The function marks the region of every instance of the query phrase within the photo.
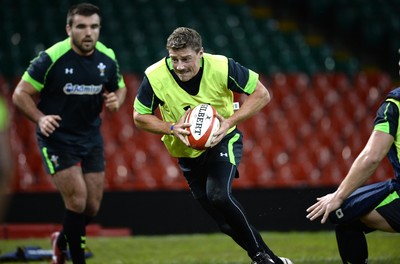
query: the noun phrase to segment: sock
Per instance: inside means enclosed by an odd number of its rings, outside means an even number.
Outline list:
[[[93,217],[86,215],[85,216],[85,226],[86,226],[92,221],[94,217]]]
[[[67,246],[67,243],[63,228],[59,231],[60,234],[57,241],[58,248],[63,251],[66,250]],[[93,217],[85,215],[85,226],[86,226],[92,221]]]
[[[67,209],[65,215],[63,227],[63,232],[65,235],[68,245],[72,261],[75,264],[84,264],[85,262],[86,233],[85,230],[85,218],[84,214],[77,213]]]
[[[353,264],[364,264],[368,263],[368,251],[367,244],[363,228],[364,225],[359,221],[349,224],[343,224],[337,225],[335,229],[337,242],[340,255],[343,263],[346,264],[350,263]]]

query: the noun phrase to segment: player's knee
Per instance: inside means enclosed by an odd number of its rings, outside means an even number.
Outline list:
[[[219,228],[221,232],[230,236],[232,236],[232,232],[233,234],[231,226],[226,223],[221,223],[220,225],[219,223]]]
[[[72,197],[66,200],[65,199],[66,207],[66,208],[70,209],[70,210],[78,213],[82,213],[85,211],[86,207],[86,199],[83,197]]]
[[[95,217],[97,214],[99,210],[99,206],[95,207],[87,206],[89,207],[86,207],[84,212],[85,214],[86,215],[91,217]]]
[[[357,220],[349,223],[345,223],[336,225],[335,228],[336,233],[345,233],[360,232],[367,233],[372,231],[374,230],[370,228],[365,225],[361,220]]]
[[[360,220],[365,226],[370,228],[387,232],[396,232],[389,224],[386,220],[386,219],[381,216],[381,215],[375,210],[360,218]]]
[[[215,189],[212,191],[207,193],[207,197],[210,203],[215,206],[217,207],[224,206],[228,203],[228,196],[220,189]]]

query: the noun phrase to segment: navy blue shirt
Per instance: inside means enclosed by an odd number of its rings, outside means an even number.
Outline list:
[[[113,92],[125,86],[113,51],[107,48],[98,41],[95,51],[89,56],[80,56],[72,50],[69,38],[54,45],[50,48],[40,53],[31,63],[23,77],[24,80],[32,84],[40,93],[40,100],[37,107],[46,115],[57,115],[61,116],[60,127],[55,130],[48,138],[42,135],[38,128],[37,133],[39,140],[49,140],[55,143],[82,145],[90,145],[94,138],[100,137],[100,128],[101,122],[100,115],[103,105],[103,95],[104,91]]]
[[[375,130],[382,131],[389,134],[393,136],[394,142],[389,151],[387,156],[395,172],[396,178],[400,180],[400,168],[399,153],[400,149],[396,148],[399,144],[400,138],[397,138],[397,134],[399,127],[399,109],[396,103],[389,101],[384,101],[378,109],[374,123]],[[389,93],[388,98],[392,98],[400,102],[400,88],[398,88]]]

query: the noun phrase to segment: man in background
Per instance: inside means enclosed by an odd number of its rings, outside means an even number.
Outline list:
[[[86,231],[85,227],[98,212],[103,195],[105,167],[103,139],[100,131],[101,121],[100,114],[104,105],[109,111],[117,111],[124,101],[126,93],[125,86],[114,52],[98,41],[100,33],[101,21],[100,9],[93,4],[81,3],[70,8],[67,15],[66,31],[69,37],[63,41],[59,42],[39,54],[31,63],[17,86],[13,95],[13,102],[27,117],[37,125],[37,138],[47,173],[51,174],[54,182],[63,199],[65,206],[65,213],[62,230],[52,235],[53,251],[52,264],[65,263],[66,257],[67,243],[73,264],[85,264]],[[37,106],[32,98],[36,94],[40,94],[40,100]]]

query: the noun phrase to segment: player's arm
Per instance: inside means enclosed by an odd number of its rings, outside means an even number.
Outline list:
[[[154,113],[158,106],[161,102],[157,97],[154,92],[146,76],[145,75],[139,87],[137,96],[134,101],[133,115],[133,119],[136,126],[140,129],[142,129],[152,133],[159,134],[169,134],[172,123],[165,122],[155,115]]]
[[[337,189],[336,194],[339,200],[344,200],[353,192],[358,188],[363,185],[376,170],[381,161],[385,157],[393,143],[394,139],[392,135],[379,131],[374,131],[371,135],[366,145],[363,150],[356,159],[350,169],[346,177]]]
[[[139,88],[138,94],[134,102],[133,117],[135,125],[139,128],[155,134],[171,135],[172,134],[180,138],[181,140],[184,139],[184,135],[188,135],[190,133],[184,129],[189,126],[191,125],[184,122],[186,116],[188,111],[181,117],[179,121],[175,124],[171,122],[167,122],[154,115],[155,110],[159,107],[157,106],[162,103],[160,99],[155,95],[153,90],[146,76],[145,76]]]
[[[394,140],[393,135],[379,131],[374,131],[371,135],[366,145],[352,165],[347,175],[335,192],[322,197],[318,198],[316,203],[307,209],[308,214],[307,216],[310,220],[314,220],[322,215],[321,223],[325,223],[330,213],[339,208],[345,199],[358,188],[363,185],[376,170],[382,160],[386,155],[393,143]]]
[[[109,110],[114,112],[119,110],[121,106],[124,102],[126,97],[127,90],[126,87],[122,87],[113,92],[109,92],[111,93],[106,92],[103,94],[104,98],[105,105]]]
[[[259,75],[253,71],[243,66],[239,63],[230,58],[228,61],[228,88],[234,92],[241,93],[248,95],[243,102],[240,108],[230,117],[225,120],[229,127],[232,127],[251,117],[259,111],[265,106],[266,106],[271,99],[270,94],[266,87],[259,81]]]
[[[348,173],[336,191],[323,197],[317,198],[317,202],[307,209],[308,214],[307,216],[310,220],[314,220],[322,215],[321,223],[325,223],[330,213],[340,207],[343,202],[351,193],[364,184],[371,175],[375,172],[381,161],[388,153],[393,143],[398,130],[399,110],[395,103],[386,101],[379,107],[375,120],[374,131],[371,135],[365,147],[353,163]]]
[[[109,81],[106,86],[107,87],[103,94],[104,102],[105,105],[110,111],[115,112],[119,110],[121,106],[124,102],[126,97],[127,91],[125,83],[123,77],[119,71],[119,69],[117,61],[115,60],[113,71],[110,75],[110,77]],[[112,50],[112,52],[114,58],[116,58]]]
[[[59,125],[58,121],[60,121],[61,117],[57,115],[46,115],[39,110],[36,105],[32,97],[39,92],[31,85],[31,84],[24,80],[21,80],[18,84],[12,96],[13,103],[25,116],[39,126],[40,130],[44,136],[49,136]]]
[[[151,113],[144,113],[140,107],[141,104],[136,97],[134,105],[133,116],[135,125],[139,128],[155,134],[172,135],[178,136],[179,134],[187,135],[191,134],[184,129],[191,125],[188,123],[184,123],[189,110],[185,112],[185,114],[181,117],[179,121],[175,123],[165,121],[161,119],[157,116]],[[142,111],[142,113],[139,112]]]
[[[243,93],[248,95],[238,110],[231,116],[225,119],[222,116],[218,115],[221,125],[219,130],[215,133],[215,137],[212,142],[211,146],[215,146],[225,135],[230,128],[249,118],[261,110],[271,99],[269,92],[265,86],[259,81],[258,74],[242,66],[232,59],[229,59],[228,64],[229,68],[228,73],[229,79],[228,84],[228,88],[234,92]]]
[[[270,95],[268,91],[264,85],[258,80],[256,86],[253,93],[246,97],[246,98],[239,109],[235,111],[233,115],[225,120],[229,125],[230,128],[236,125],[249,118],[258,112],[265,106],[266,106],[271,99]]]
[[[188,141],[186,137],[191,133],[185,128],[190,127],[190,123],[186,123],[184,122],[189,111],[188,109],[185,113],[176,124],[169,122],[164,121],[159,118],[155,115],[151,114],[141,114],[134,108],[133,114],[134,122],[137,127],[146,131],[157,134],[169,135],[173,135],[179,138],[186,146],[190,146]]]
[[[233,115],[225,119],[218,114],[217,116],[220,122],[220,128],[215,132],[214,137],[212,141],[211,146],[212,147],[216,145],[223,139],[230,128],[236,125],[249,118],[258,112],[266,105],[267,105],[271,98],[269,92],[261,82],[257,81],[257,84],[253,93],[250,94],[244,101],[239,109],[235,111]]]

